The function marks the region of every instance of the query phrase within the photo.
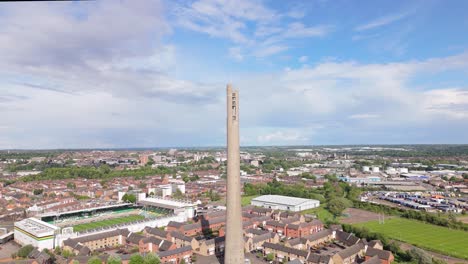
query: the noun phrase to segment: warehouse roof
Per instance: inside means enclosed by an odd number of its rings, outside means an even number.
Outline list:
[[[295,206],[302,204],[306,202],[314,201],[315,202],[320,202],[317,200],[309,199],[293,197],[278,195],[263,195],[252,199],[252,202],[256,201],[257,202],[262,202],[279,204]]]

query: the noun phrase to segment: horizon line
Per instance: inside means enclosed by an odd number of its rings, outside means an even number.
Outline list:
[[[94,147],[78,148],[10,148],[0,149],[0,152],[9,151],[74,151],[97,150],[151,150],[180,149],[207,149],[226,148],[227,146],[214,145],[212,146],[179,146],[157,147],[100,147],[92,148]],[[339,147],[348,147],[352,146],[356,147],[363,146],[443,146],[441,145],[450,146],[468,146],[468,143],[400,143],[379,143],[377,144],[319,144],[311,145],[313,144],[299,145],[250,145],[240,146],[240,148],[280,148],[303,147],[326,147],[330,146]]]

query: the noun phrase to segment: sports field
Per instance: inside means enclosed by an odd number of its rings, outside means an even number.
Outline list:
[[[374,232],[381,233],[391,238],[412,244],[419,247],[444,254],[464,259],[468,259],[468,232],[459,230],[455,230],[430,224],[427,224],[419,221],[396,217],[391,219],[386,219],[384,224],[381,224],[377,221],[369,221],[369,222],[354,224],[357,226],[365,227]]]
[[[85,230],[98,228],[100,227],[109,226],[117,224],[127,223],[130,222],[144,219],[146,217],[139,215],[130,215],[132,216],[127,216],[123,217],[115,218],[99,221],[92,222],[88,223],[80,224],[73,226],[73,230],[76,232],[80,232]]]

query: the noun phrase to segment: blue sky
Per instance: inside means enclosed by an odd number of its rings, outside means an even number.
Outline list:
[[[225,144],[225,85],[230,82],[241,91],[241,145],[375,144],[434,143],[468,143],[468,9],[467,1],[270,1],[222,0],[176,1],[139,0],[103,0],[88,2],[30,3],[0,3],[0,148],[54,148],[220,146]]]

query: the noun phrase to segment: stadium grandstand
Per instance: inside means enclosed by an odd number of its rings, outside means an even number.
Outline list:
[[[141,199],[136,203],[143,207],[146,212],[152,208],[157,208],[157,209],[170,211],[171,213],[176,215],[180,213],[184,212],[187,218],[193,218],[195,214],[195,209],[196,205],[192,202],[187,200],[181,200],[171,199],[155,196],[149,196],[149,197]]]

